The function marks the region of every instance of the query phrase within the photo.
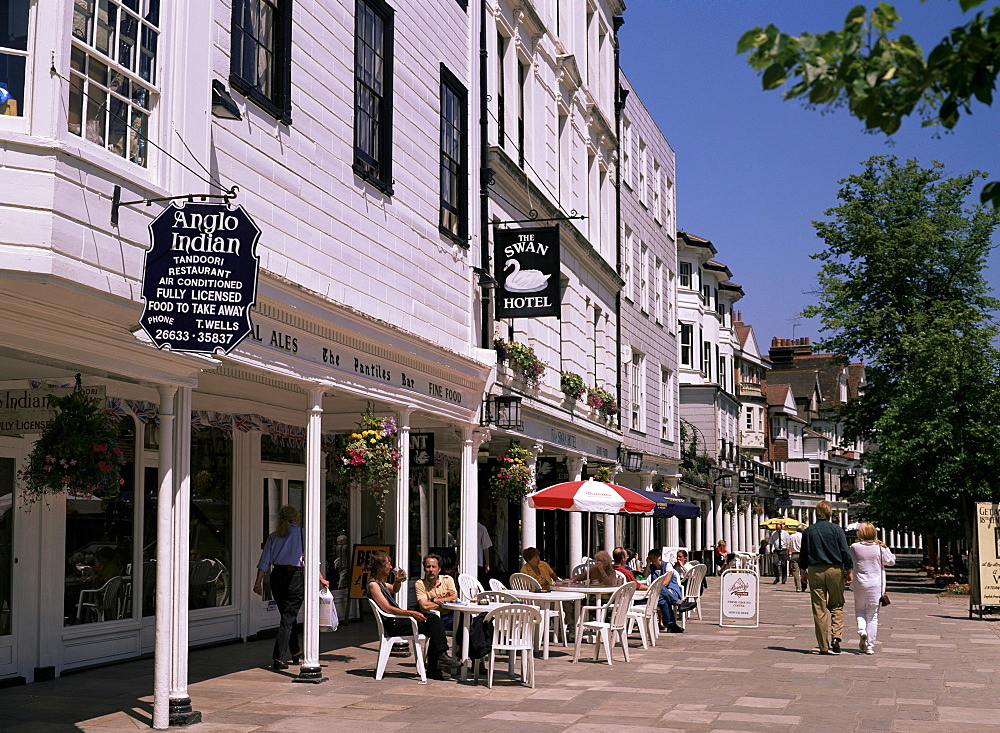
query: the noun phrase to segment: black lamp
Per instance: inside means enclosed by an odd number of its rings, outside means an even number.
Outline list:
[[[483,403],[483,410],[481,425],[488,425],[493,424],[502,429],[515,429],[519,430],[523,428],[523,423],[521,422],[520,409],[522,397],[513,395],[487,395]]]
[[[222,119],[242,120],[242,116],[236,103],[221,80],[212,80],[212,115]]]
[[[642,452],[627,450],[620,446],[619,451],[619,462],[622,466],[623,470],[630,473],[638,472],[641,468],[644,455]]]

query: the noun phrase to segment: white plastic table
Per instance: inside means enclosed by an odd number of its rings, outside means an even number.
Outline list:
[[[463,636],[459,660],[462,664],[461,679],[465,680],[471,664],[469,657],[468,646],[472,616],[487,613],[505,604],[495,603],[481,604],[474,602],[453,601],[442,603],[441,607],[457,614],[461,614],[462,624],[465,628],[465,632]],[[453,640],[452,645],[453,655],[457,649],[458,626],[457,617],[453,625]]]
[[[575,606],[576,618],[580,617],[582,602],[586,596],[585,592],[556,589],[541,592],[533,591],[506,590],[505,593],[532,604],[540,604],[554,611],[557,604],[564,602],[574,602]],[[542,634],[543,659],[549,659],[549,635],[547,627]],[[564,642],[567,647],[568,643],[564,633]]]

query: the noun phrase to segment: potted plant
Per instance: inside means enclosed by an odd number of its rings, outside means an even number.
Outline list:
[[[535,483],[532,468],[528,464],[532,454],[527,450],[523,448],[515,441],[511,443],[507,450],[498,455],[490,480],[490,488],[494,499],[498,501],[520,501],[535,489]]]
[[[582,376],[572,372],[564,371],[561,373],[560,386],[562,391],[570,400],[578,400],[587,391]]]
[[[587,389],[587,405],[595,409],[603,415],[609,417],[618,414],[618,408],[617,401],[614,395],[608,391],[601,388],[595,387]]]
[[[498,355],[498,362],[509,364],[515,371],[519,372],[527,383],[537,385],[545,373],[546,365],[537,356],[532,347],[513,341],[505,341],[501,339],[495,339],[494,346]]]
[[[611,483],[613,479],[610,468],[607,466],[599,466],[596,470],[592,480],[607,483]]]
[[[107,499],[117,496],[124,481],[120,474],[125,457],[117,442],[116,424],[98,400],[86,395],[81,384],[81,375],[77,374],[75,387],[70,394],[62,397],[48,396],[49,403],[58,411],[56,417],[44,427],[30,454],[24,467],[18,474],[27,503],[33,503],[48,495],[66,492],[76,497],[96,497]]]
[[[384,511],[385,496],[391,484],[395,481],[399,470],[400,454],[397,444],[397,428],[393,416],[377,417],[369,410],[362,414],[357,431],[339,436],[331,455],[330,463],[336,482],[344,489],[355,483],[375,498],[380,516]]]

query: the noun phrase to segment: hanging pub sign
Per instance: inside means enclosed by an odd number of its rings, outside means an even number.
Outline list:
[[[261,231],[241,206],[231,207],[226,204],[187,202],[169,206],[150,224],[151,247],[146,254],[142,290],[145,306],[139,324],[157,347],[175,351],[210,354],[218,351],[227,354],[251,333],[250,309],[255,303],[259,264],[256,248]]]
[[[428,467],[433,465],[435,452],[434,441],[435,436],[433,432],[411,432],[409,435],[409,465],[412,467]]]
[[[527,229],[497,229],[494,233],[494,276],[497,283],[495,309],[495,318],[531,318],[553,316],[558,318],[561,314],[561,300],[559,227],[557,226]]]

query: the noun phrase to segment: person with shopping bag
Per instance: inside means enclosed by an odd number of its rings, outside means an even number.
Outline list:
[[[278,632],[273,648],[271,669],[278,671],[286,669],[292,664],[300,664],[300,645],[297,627],[297,618],[304,599],[304,533],[301,527],[299,510],[293,505],[284,505],[279,509],[277,530],[268,536],[259,560],[253,592],[263,597],[263,579],[266,572],[271,570],[270,585],[271,594],[281,615]],[[329,588],[329,582],[320,573],[320,582],[323,587]]]
[[[863,522],[857,528],[857,541],[850,546],[850,551],[854,565],[854,580],[852,585],[859,638],[859,650],[865,654],[874,655],[880,605],[888,605],[881,600],[885,597],[885,567],[895,565],[895,556],[883,542],[877,539],[877,530],[871,523]]]

